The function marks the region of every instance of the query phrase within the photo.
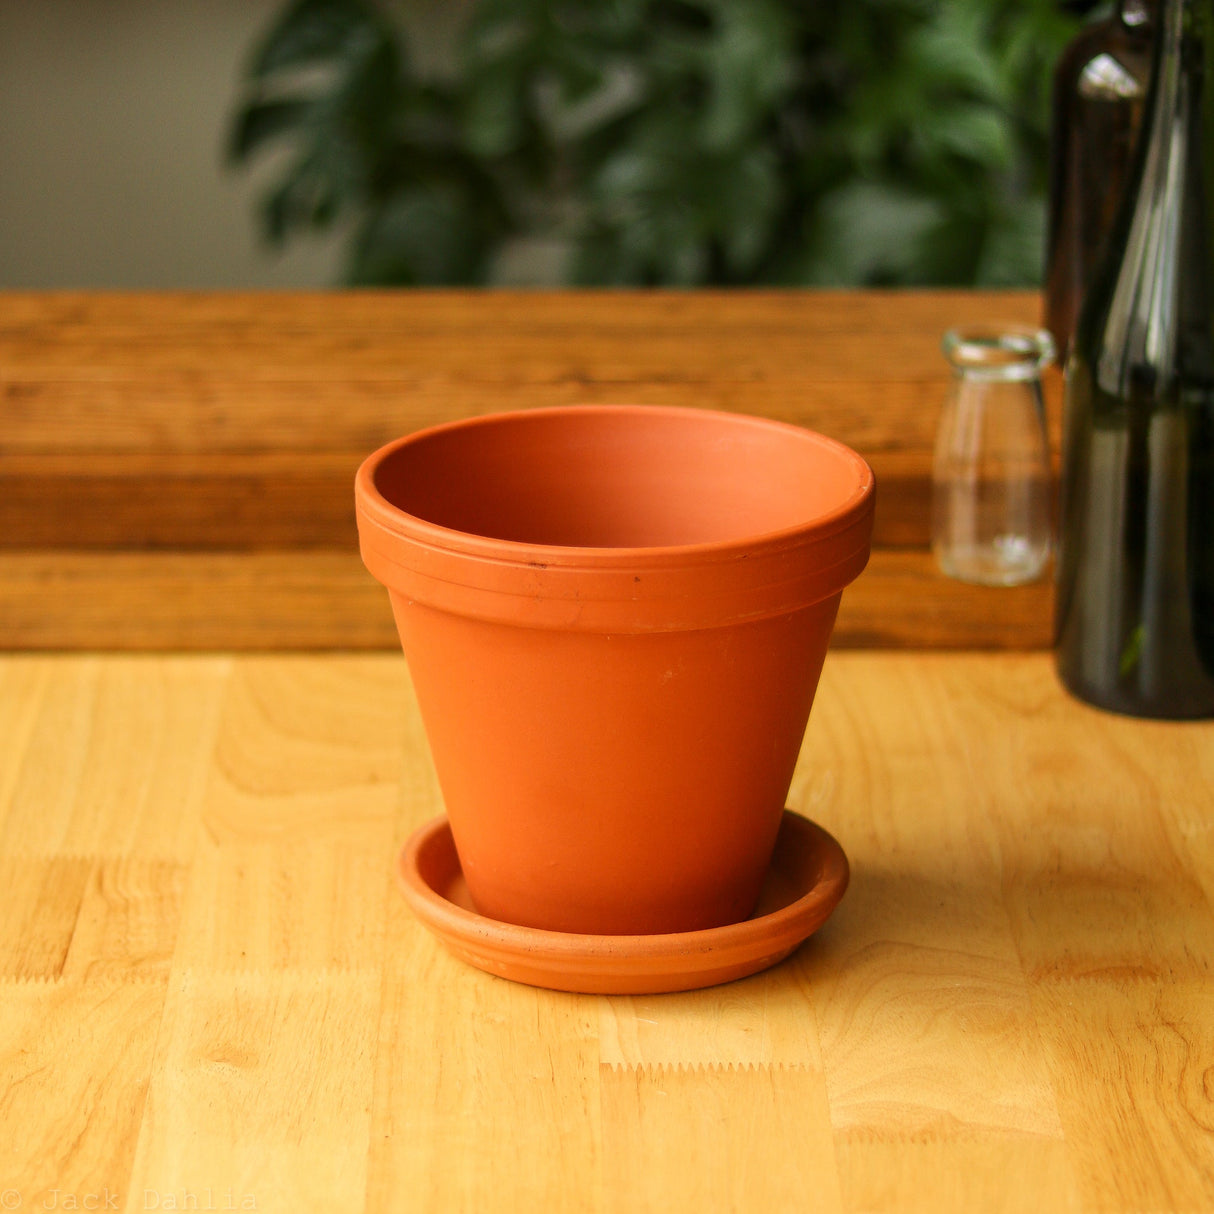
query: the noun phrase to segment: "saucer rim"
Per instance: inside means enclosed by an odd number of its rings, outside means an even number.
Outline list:
[[[755,962],[752,973],[782,959],[823,925],[845,893],[851,875],[847,857],[837,840],[816,823],[786,807],[781,824],[781,839],[789,828],[808,836],[818,862],[815,878],[796,899],[772,912],[718,927],[683,932],[642,935],[602,935],[574,933],[524,926],[490,918],[456,905],[422,878],[416,860],[423,846],[450,826],[446,814],[435,816],[413,832],[398,853],[395,869],[397,881],[414,914],[460,956],[482,969],[500,975],[513,965],[535,971],[591,977],[595,967],[608,963],[627,967],[659,960],[668,976]],[[488,946],[500,955],[489,959],[478,952]],[[503,962],[501,952],[514,954]]]

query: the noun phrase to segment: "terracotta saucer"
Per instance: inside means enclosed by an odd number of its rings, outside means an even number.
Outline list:
[[[585,993],[641,994],[697,989],[754,974],[781,961],[823,924],[843,896],[850,872],[842,848],[829,834],[805,818],[785,810],[771,866],[756,912],[750,919],[720,928],[675,934],[620,936],[581,935],[523,927],[480,916],[472,906],[447,819],[441,815],[418,830],[406,843],[399,856],[397,873],[406,899],[416,915],[457,957],[489,973],[534,986]]]

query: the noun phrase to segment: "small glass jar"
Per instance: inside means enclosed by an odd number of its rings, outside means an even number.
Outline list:
[[[1040,372],[1054,360],[1054,344],[1048,332],[1027,327],[1003,326],[951,330],[944,336],[943,351],[953,370],[951,386],[938,430],[933,471],[932,548],[941,571],[959,581],[1006,587],[1032,581],[1044,574],[1051,551],[1050,468]]]

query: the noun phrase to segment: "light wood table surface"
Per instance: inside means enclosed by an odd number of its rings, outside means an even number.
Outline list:
[[[403,659],[397,655],[15,656],[0,659],[0,851],[5,907],[0,928],[0,1199],[30,1208],[109,1192],[125,1210],[252,1203],[262,1211],[1022,1211],[1206,1211],[1214,1209],[1214,726],[1151,724],[1102,715],[1064,698],[1046,655],[835,652],[829,656],[789,803],[836,834],[853,860],[853,886],[831,922],[789,961],[764,975],[702,992],[644,998],[573,996],[517,986],[457,963],[410,916],[391,882],[391,860],[404,835],[441,808]]]
[[[1159,725],[1102,715],[1064,697],[1049,662],[1049,584],[1005,592],[966,587],[938,576],[927,550],[931,444],[948,377],[937,345],[943,327],[972,319],[1032,320],[1041,305],[1032,293],[409,294],[388,295],[0,295],[0,648],[0,1042],[0,1209],[257,1209],[276,1212],[655,1211],[1214,1212],[1214,724]],[[874,559],[846,596],[789,801],[840,839],[853,864],[853,886],[826,928],[780,968],[735,984],[679,996],[607,998],[544,993],[490,977],[453,960],[411,917],[393,885],[392,862],[404,837],[442,807],[386,599],[356,558],[350,482],[359,458],[380,443],[426,423],[495,409],[579,401],[708,405],[780,417],[831,432],[871,458],[879,480]]]

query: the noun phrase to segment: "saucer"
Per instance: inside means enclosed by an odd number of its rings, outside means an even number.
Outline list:
[[[625,936],[574,934],[520,926],[480,916],[473,907],[446,816],[440,816],[420,828],[404,845],[396,871],[405,897],[414,913],[457,957],[491,974],[538,987],[585,993],[642,994],[698,989],[754,974],[781,961],[823,924],[843,896],[850,875],[845,854],[832,836],[807,819],[785,809],[768,875],[755,912],[750,919],[722,927],[681,933]]]

